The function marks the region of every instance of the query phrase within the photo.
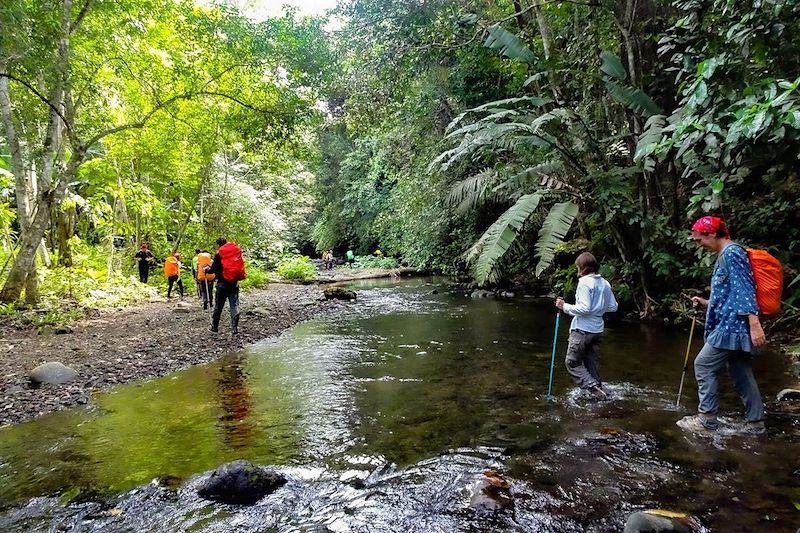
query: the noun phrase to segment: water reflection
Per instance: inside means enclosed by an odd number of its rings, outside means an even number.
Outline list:
[[[254,431],[253,422],[250,418],[252,403],[250,389],[242,367],[243,355],[237,355],[222,362],[215,380],[216,384],[216,394],[222,414],[219,418],[219,424],[224,436],[223,441],[234,450],[248,449],[253,446]]]
[[[74,525],[90,519],[94,528],[204,529],[209,531],[324,528],[331,531],[482,531],[486,530],[571,531],[619,529],[629,512],[646,507],[671,507],[691,511],[716,529],[789,530],[797,522],[793,502],[800,502],[800,444],[797,439],[798,417],[771,404],[768,439],[751,441],[735,432],[740,417],[738,398],[731,386],[723,390],[723,406],[731,429],[710,440],[685,436],[673,422],[697,406],[691,374],[681,410],[674,406],[686,342],[685,332],[614,322],[605,334],[602,369],[612,401],[595,402],[574,389],[561,365],[563,349],[559,350],[553,401],[545,399],[554,315],[549,300],[471,300],[462,293],[415,282],[370,282],[359,287],[359,299],[336,315],[299,325],[276,340],[260,343],[247,352],[138,386],[126,386],[97,399],[95,409],[64,412],[0,432],[0,502],[7,506],[41,495],[65,494],[85,507],[39,499],[0,518],[0,529],[25,530],[25,523],[47,528],[55,520]],[[290,484],[252,509],[224,509],[198,499],[191,490],[193,475],[238,457],[279,466],[291,476]],[[513,513],[483,516],[468,507],[468,489],[487,467],[511,477],[515,503]],[[768,352],[757,361],[756,374],[765,397],[788,385],[785,359]],[[122,517],[107,517],[108,504],[127,509]],[[176,492],[164,485],[169,478],[189,484]],[[104,494],[106,505],[90,497],[94,494]],[[558,339],[565,348],[566,326]]]

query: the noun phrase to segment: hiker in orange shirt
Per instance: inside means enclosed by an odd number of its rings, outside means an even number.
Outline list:
[[[177,286],[180,293],[180,298],[182,299],[184,295],[184,287],[180,277],[181,262],[180,261],[180,253],[175,252],[165,260],[164,269],[164,273],[168,283],[167,299],[171,299],[171,292],[174,284],[177,282]]]

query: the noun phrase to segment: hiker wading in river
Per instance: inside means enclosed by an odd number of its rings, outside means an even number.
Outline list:
[[[753,434],[765,433],[763,402],[752,371],[752,353],[767,342],[760,322],[756,296],[754,274],[745,249],[732,241],[726,224],[722,218],[707,216],[696,221],[692,228],[692,238],[697,245],[717,255],[711,279],[711,294],[708,300],[696,296],[691,298],[693,304],[707,307],[704,336],[705,344],[695,359],[694,367],[699,399],[698,414],[685,417],[677,422],[678,427],[697,432],[715,431],[719,425],[717,415],[719,410],[718,373],[726,366],[745,408],[746,431]]]

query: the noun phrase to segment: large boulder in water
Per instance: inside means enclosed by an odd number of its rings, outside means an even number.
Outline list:
[[[657,510],[649,510],[651,511],[638,512],[631,515],[628,519],[624,529],[624,533],[692,533],[701,529],[700,525],[695,518],[683,514]]]
[[[211,476],[200,485],[197,490],[199,496],[206,499],[231,504],[253,504],[263,497],[275,491],[287,482],[286,478],[280,473],[257,466],[245,460],[237,460],[220,466],[212,472]]]
[[[30,373],[29,378],[33,383],[38,385],[43,384],[63,384],[72,381],[78,377],[78,372],[71,368],[59,362],[48,362],[34,368]]]
[[[326,299],[352,300],[356,299],[356,294],[354,291],[341,287],[329,287],[323,290]]]

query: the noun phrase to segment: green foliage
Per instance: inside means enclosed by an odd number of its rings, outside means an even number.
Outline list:
[[[317,272],[316,268],[308,256],[296,256],[286,256],[278,263],[277,270],[278,274],[285,280],[302,281],[310,281],[314,279]]]
[[[257,262],[248,261],[246,266],[247,278],[239,282],[239,287],[244,289],[251,288],[266,288],[271,280],[270,273]]]

